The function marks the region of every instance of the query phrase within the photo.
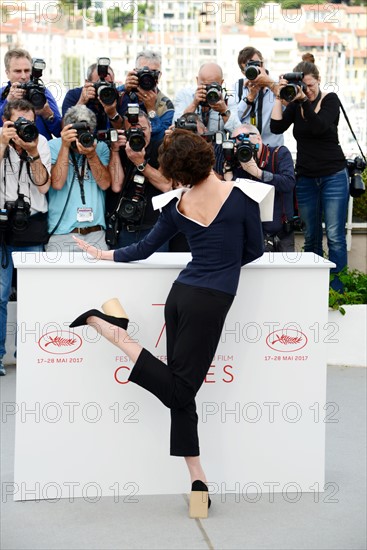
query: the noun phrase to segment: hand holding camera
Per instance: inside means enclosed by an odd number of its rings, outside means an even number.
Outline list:
[[[46,95],[45,96],[46,89],[41,79],[41,77],[46,66],[46,62],[42,59],[32,58],[32,68],[30,80],[26,82],[19,84],[18,87],[24,92],[23,97],[33,105],[36,110],[42,110],[47,102]]]
[[[17,146],[25,150],[30,155],[35,157],[38,153],[38,149],[37,151],[39,131],[33,121],[30,121],[23,117],[19,117],[16,121],[4,121],[3,130],[1,136],[1,144],[8,145],[12,142]]]
[[[96,91],[94,86],[93,83],[86,80],[81,92],[81,94],[78,103],[79,104],[85,105],[90,101],[94,100],[96,97]]]
[[[305,95],[306,87],[302,80],[305,75],[301,72],[292,72],[281,75],[279,82],[279,98],[287,103],[295,101],[299,101],[301,102],[308,97]]]

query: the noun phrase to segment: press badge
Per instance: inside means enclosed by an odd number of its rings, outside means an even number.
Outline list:
[[[93,213],[93,209],[91,208],[86,207],[82,208],[78,208],[77,211],[77,221],[80,222],[92,222],[94,218]]]

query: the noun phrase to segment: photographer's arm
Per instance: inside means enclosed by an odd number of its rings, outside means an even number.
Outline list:
[[[144,148],[140,151],[133,151],[128,142],[126,145],[126,153],[128,158],[134,163],[136,167],[145,164],[145,168],[141,172],[144,176],[154,187],[163,192],[168,191],[172,189],[172,185],[171,181],[166,179],[159,170],[155,168],[145,161],[145,157],[146,153]]]
[[[116,193],[119,193],[124,185],[125,175],[124,171],[119,153],[119,149],[116,150],[111,148],[110,157],[109,168],[111,179],[111,190]]]
[[[306,118],[309,123],[312,133],[316,135],[324,133],[336,121],[339,114],[339,105],[340,105],[338,97],[335,93],[329,93],[322,99],[320,108],[318,112],[315,112],[310,102],[308,101],[302,104],[302,108]]]
[[[144,175],[154,187],[163,192],[171,191],[172,187],[172,182],[164,177],[162,173],[157,169],[153,168],[150,164],[147,164],[143,173]]]
[[[38,189],[41,194],[46,194],[50,188],[51,180],[50,176],[40,157],[40,158],[31,163],[30,162],[30,167],[32,175],[32,178]],[[36,156],[39,154],[36,148],[32,155]]]
[[[47,88],[45,93],[47,101],[44,107],[40,111],[36,111],[37,115],[41,116],[45,123],[49,132],[55,137],[60,137],[61,129],[61,115],[59,109],[55,100],[50,91]]]
[[[87,159],[90,169],[97,184],[103,191],[107,190],[111,185],[111,176],[110,171],[108,165],[104,165],[101,161],[97,153],[95,146],[88,148],[83,148],[77,140],[78,149],[80,153],[85,155]],[[104,144],[106,147],[108,149],[106,145]]]
[[[69,155],[71,143],[76,140],[77,132],[76,130],[71,128],[71,124],[64,126],[61,132],[61,146],[55,162],[52,166],[51,171],[51,185],[53,189],[58,190],[62,189],[67,180],[69,167]],[[53,144],[51,139],[51,150],[54,150]]]

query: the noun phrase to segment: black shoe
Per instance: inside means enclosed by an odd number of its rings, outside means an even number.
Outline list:
[[[192,488],[190,498],[189,518],[208,518],[208,510],[211,505],[211,500],[208,493],[208,488],[206,484],[200,480],[197,480],[192,483]]]
[[[129,320],[126,318],[121,318],[108,315],[105,314],[96,309],[92,309],[84,313],[75,319],[68,327],[73,328],[79,326],[86,325],[87,318],[91,316],[95,316],[104,320],[108,322],[113,325],[117,326],[126,330],[127,329]]]

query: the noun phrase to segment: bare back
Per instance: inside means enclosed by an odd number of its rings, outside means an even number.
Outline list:
[[[178,211],[186,217],[204,226],[209,226],[214,220],[218,214],[222,206],[232,191],[234,182],[232,181],[221,181],[214,175],[203,182],[196,185],[188,191],[182,194],[181,198],[178,204]]]

